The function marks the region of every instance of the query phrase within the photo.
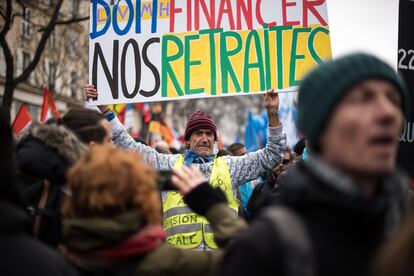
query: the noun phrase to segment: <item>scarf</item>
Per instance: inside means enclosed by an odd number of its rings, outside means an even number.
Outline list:
[[[85,268],[110,267],[124,262],[130,259],[152,251],[165,241],[166,234],[160,225],[145,225],[137,212],[129,212],[114,218],[109,219],[103,218],[97,218],[65,219],[63,223],[64,227],[64,236],[65,246],[62,247],[65,256],[78,266]]]
[[[199,164],[208,163],[213,161],[215,156],[216,155],[212,154],[209,156],[202,156],[195,152],[191,150],[187,150],[184,154],[185,165],[188,166],[189,166],[192,164]]]

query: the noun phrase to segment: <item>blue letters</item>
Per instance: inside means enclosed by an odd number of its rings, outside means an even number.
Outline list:
[[[118,14],[118,7],[119,3],[113,6],[112,14],[113,26],[114,30],[117,35],[124,35],[129,32],[130,29],[133,21],[134,15],[134,8],[132,3],[131,0],[127,0],[125,1],[127,4],[128,8],[126,9],[124,14],[122,14],[122,12],[119,8],[120,13],[123,18],[127,15],[127,10],[129,11],[129,15],[127,24],[123,30],[120,29],[118,25],[117,12]]]
[[[91,0],[92,4],[92,31],[90,34],[91,39],[93,39],[105,34],[108,29],[110,25],[110,8],[106,2],[102,0]],[[106,15],[106,20],[105,25],[102,30],[98,31],[97,32],[97,28],[98,22],[97,21],[98,7],[97,9],[98,4],[104,7]]]
[[[152,33],[156,33],[157,29],[157,16],[158,2],[157,0],[153,0],[152,7],[152,26],[151,31]]]

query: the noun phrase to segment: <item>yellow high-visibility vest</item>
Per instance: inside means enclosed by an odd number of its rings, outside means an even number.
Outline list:
[[[163,203],[164,228],[167,234],[167,242],[174,247],[189,249],[197,248],[204,241],[209,248],[215,249],[217,248],[211,227],[206,218],[197,214],[186,205],[181,194],[175,191],[170,191],[166,197]],[[229,169],[223,157],[214,158],[213,165],[209,182],[214,188],[219,187],[225,194],[230,208],[232,208],[237,216],[239,204],[233,194]],[[182,154],[173,167],[179,168],[183,166],[184,162],[184,158]]]

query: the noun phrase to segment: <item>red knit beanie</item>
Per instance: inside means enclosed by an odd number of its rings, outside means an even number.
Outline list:
[[[216,125],[211,117],[206,112],[199,110],[197,111],[196,111],[188,117],[185,133],[184,135],[185,141],[189,140],[192,133],[196,130],[201,129],[205,129],[212,130],[214,133],[215,140],[217,140],[217,136]]]

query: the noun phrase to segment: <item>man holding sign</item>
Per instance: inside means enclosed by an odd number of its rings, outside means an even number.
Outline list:
[[[187,151],[183,154],[162,154],[147,146],[135,142],[122,125],[108,106],[98,106],[101,111],[112,125],[114,143],[121,148],[135,150],[140,153],[145,161],[156,170],[170,170],[174,167],[188,166],[194,164],[200,169],[213,187],[219,187],[226,195],[229,205],[237,216],[238,204],[235,198],[236,191],[239,185],[257,178],[265,172],[281,162],[286,142],[278,116],[278,107],[279,103],[278,94],[270,89],[264,96],[264,103],[269,119],[268,142],[265,148],[242,156],[232,156],[216,157],[213,152],[214,144],[217,139],[216,125],[211,117],[202,111],[198,111],[189,116],[186,127],[185,136]],[[194,213],[183,201],[181,196],[178,192],[172,191],[164,194],[163,198],[164,228],[167,233],[167,240],[171,245],[181,248],[217,249],[210,226],[206,219]],[[98,95],[93,85],[87,85],[84,90],[88,99],[96,99]]]

